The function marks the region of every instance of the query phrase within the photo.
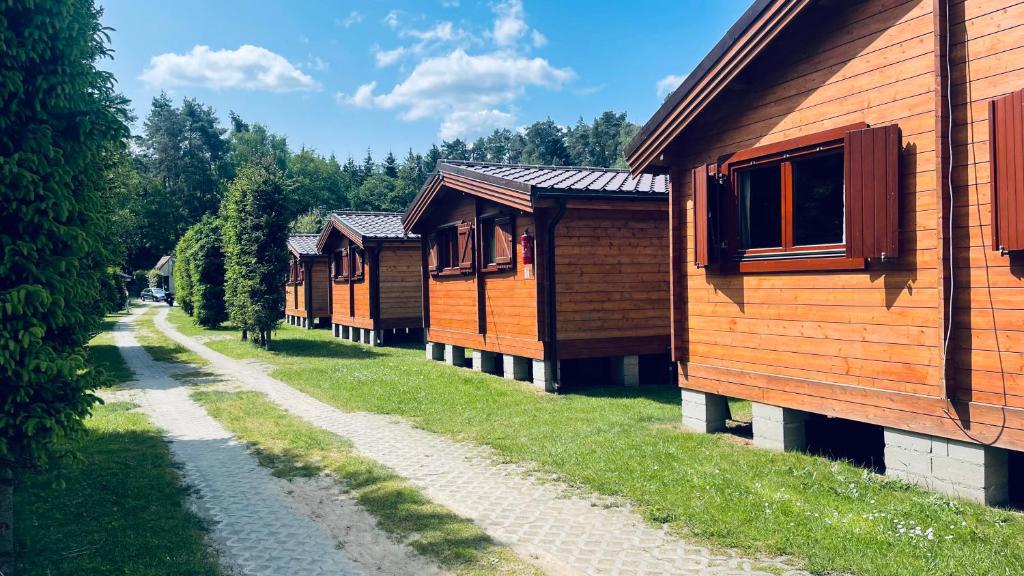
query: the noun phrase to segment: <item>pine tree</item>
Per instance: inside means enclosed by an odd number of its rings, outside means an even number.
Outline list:
[[[100,22],[101,10],[88,0],[52,0],[45,2],[0,2],[0,69],[0,111],[0,247],[0,386],[3,390],[0,406],[0,573],[14,576],[13,513],[14,471],[22,464],[42,463],[56,451],[67,450],[92,405],[99,400],[90,392],[106,380],[102,373],[86,364],[85,344],[99,327],[104,311],[100,295],[113,256],[111,246],[115,241],[107,177],[128,137],[126,102],[114,92],[114,77],[97,67],[97,60],[109,56],[106,33]]]
[[[398,174],[398,165],[397,160],[393,153],[389,151],[382,165],[382,171],[384,175],[390,178],[395,178]]]
[[[282,318],[285,300],[284,285],[288,264],[286,245],[288,233],[286,214],[284,178],[277,166],[268,162],[243,167],[227,192],[221,211],[223,222],[223,240],[226,273],[225,292],[228,315],[233,324],[241,330],[243,341],[252,335],[252,340],[262,347],[269,348],[272,332]]]

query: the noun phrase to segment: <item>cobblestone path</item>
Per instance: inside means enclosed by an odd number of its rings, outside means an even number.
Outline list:
[[[282,492],[281,483],[256,461],[243,444],[235,442],[227,431],[190,398],[187,386],[171,377],[166,365],[155,362],[139,344],[131,330],[131,324],[138,316],[132,315],[120,321],[115,328],[115,341],[128,366],[135,373],[139,390],[130,395],[153,424],[165,432],[174,458],[183,468],[186,483],[196,490],[200,516],[212,522],[212,533],[225,564],[232,570],[244,576],[270,575],[359,575],[365,573],[339,550],[335,541],[295,507]]]
[[[598,498],[580,494],[557,482],[540,482],[530,477],[521,465],[495,463],[495,453],[487,447],[455,441],[414,427],[396,417],[365,413],[346,412],[317,400],[269,376],[251,364],[229,358],[182,334],[166,321],[166,309],[157,317],[156,324],[161,331],[210,362],[207,368],[250,389],[262,392],[284,409],[320,427],[351,440],[360,453],[393,469],[433,500],[474,521],[489,534],[550,574],[601,576],[708,575],[802,575],[781,558],[745,558],[731,552],[716,551],[681,540],[664,529],[652,526],[627,508],[601,506]]]

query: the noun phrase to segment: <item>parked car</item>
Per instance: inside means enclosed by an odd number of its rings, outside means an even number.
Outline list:
[[[160,288],[146,288],[140,293],[140,301],[152,301],[154,302],[165,301],[166,297],[166,292]]]

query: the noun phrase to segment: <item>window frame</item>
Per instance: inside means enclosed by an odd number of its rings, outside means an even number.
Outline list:
[[[490,274],[514,271],[517,258],[515,243],[515,214],[498,211],[484,214],[478,217],[480,231],[479,246],[477,267],[479,272]],[[498,263],[498,234],[500,230],[499,221],[506,220],[508,226],[510,259],[508,263]],[[487,234],[488,228],[491,233],[489,239]],[[489,253],[493,251],[493,259]]]
[[[365,268],[366,264],[365,251],[352,244],[349,249],[349,281],[353,283],[362,282],[365,278]]]
[[[348,256],[348,248],[339,248],[332,252],[332,279],[336,282],[346,283],[349,281]]]
[[[459,265],[458,242],[458,222],[444,225],[436,228],[432,235],[432,240],[437,248],[438,259],[437,267],[431,270],[431,275],[436,277],[453,276],[462,276],[463,272]]]
[[[857,270],[866,268],[866,259],[847,256],[848,243],[847,224],[850,209],[845,200],[845,168],[848,158],[845,143],[846,134],[851,131],[866,128],[866,123],[855,124],[741,151],[726,157],[719,164],[718,175],[723,176],[727,200],[722,208],[728,212],[719,219],[723,225],[724,255],[722,266],[724,272],[752,272],[834,270]],[[844,188],[843,243],[793,247],[792,161],[832,153],[842,151],[844,164],[843,182]],[[740,180],[742,171],[774,164],[780,165],[781,192],[782,246],[765,248],[743,249],[740,244]]]

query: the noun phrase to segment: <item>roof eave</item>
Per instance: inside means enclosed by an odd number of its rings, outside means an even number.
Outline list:
[[[694,117],[701,110],[717,96],[726,85],[756,57],[789,22],[809,4],[811,0],[756,0],[663,104],[659,108],[627,146],[625,152],[631,172],[635,175],[657,166],[666,148]]]

